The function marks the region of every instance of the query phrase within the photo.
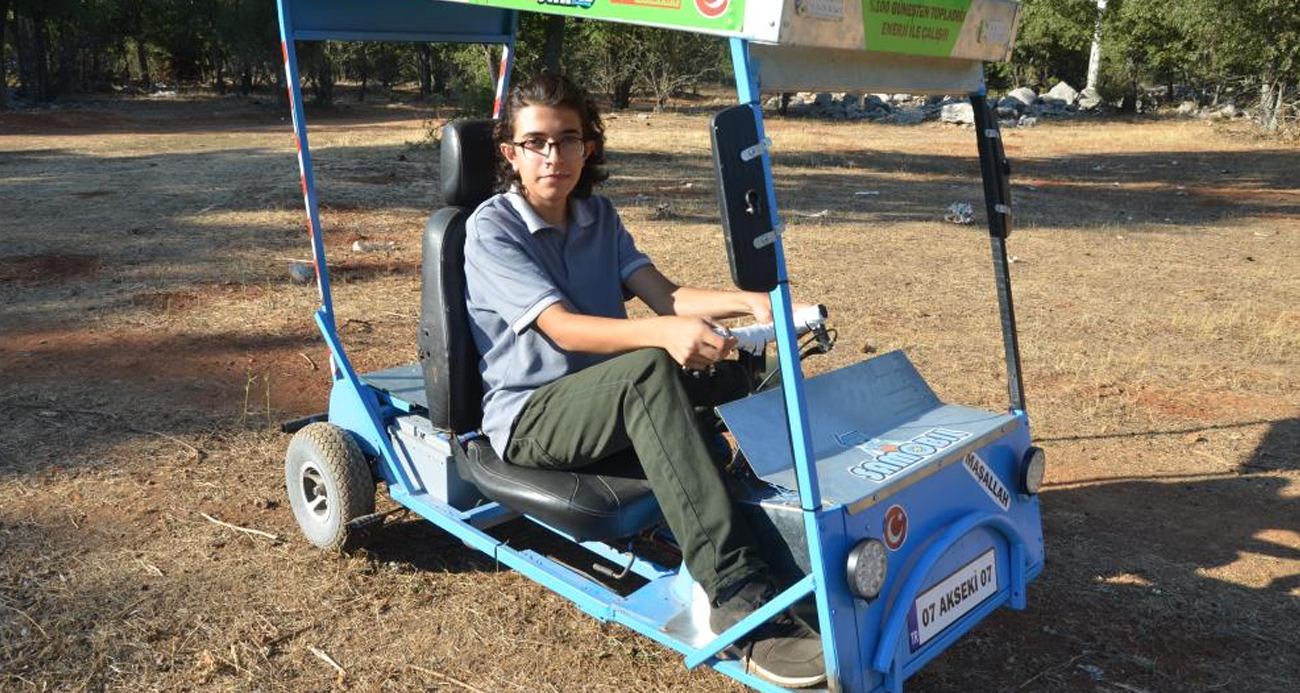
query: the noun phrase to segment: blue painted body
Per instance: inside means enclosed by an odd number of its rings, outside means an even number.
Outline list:
[[[802,373],[791,315],[791,300],[781,240],[775,241],[780,281],[772,294],[787,426],[809,566],[807,574],[762,609],[707,643],[689,642],[668,632],[667,624],[682,609],[681,571],[635,556],[630,569],[649,582],[625,597],[545,556],[507,546],[480,529],[509,511],[493,503],[462,511],[414,489],[395,452],[389,427],[394,417],[411,411],[412,404],[364,382],[354,370],[337,335],[299,82],[294,40],[373,40],[499,43],[504,48],[497,103],[507,90],[517,20],[513,11],[425,0],[365,3],[354,0],[278,0],[285,62],[321,304],[314,318],[331,352],[333,385],[328,420],[353,434],[396,501],[464,542],[555,592],[595,618],[620,623],[682,654],[688,668],[704,664],[754,689],[767,692],[785,690],[749,674],[737,662],[715,659],[717,653],[773,614],[812,593],[815,599],[831,690],[864,693],[902,690],[903,682],[998,607],[1025,607],[1025,586],[1043,567],[1043,543],[1037,497],[1018,494],[1018,469],[1031,441],[1025,413],[1013,412],[1020,424],[976,451],[1013,496],[1007,511],[991,500],[962,464],[950,464],[910,484],[883,488],[884,500],[854,509],[824,499],[819,488]],[[999,591],[917,649],[909,643],[909,614],[918,595],[990,549],[994,551]],[[907,541],[889,555],[889,573],[881,596],[868,602],[850,594],[844,566],[850,549],[864,538],[882,538],[886,514],[895,504],[904,507],[910,521]],[[753,105],[761,139],[763,132],[756,70],[743,39],[730,39],[739,100]],[[582,545],[605,558],[624,565],[634,557],[609,545],[585,541]],[[768,154],[762,154],[774,228],[779,228]]]

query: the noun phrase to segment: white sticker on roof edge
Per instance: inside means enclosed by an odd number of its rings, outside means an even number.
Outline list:
[[[976,481],[980,488],[1004,511],[1009,510],[1010,502],[1010,495],[1005,486],[997,475],[978,454],[971,452],[963,460],[963,466]]]

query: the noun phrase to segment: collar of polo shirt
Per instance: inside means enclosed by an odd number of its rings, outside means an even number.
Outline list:
[[[506,193],[506,198],[510,205],[522,218],[531,234],[535,234],[540,230],[554,228],[551,224],[542,219],[516,188]],[[569,201],[569,208],[571,219],[581,226],[588,226],[595,221],[594,215],[589,211],[587,201],[570,196]]]

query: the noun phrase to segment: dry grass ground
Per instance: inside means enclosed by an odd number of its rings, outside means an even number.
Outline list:
[[[284,496],[281,461],[287,440],[272,423],[323,409],[327,400],[326,352],[311,323],[315,289],[288,283],[287,262],[309,256],[289,124],[259,107],[197,99],[89,104],[48,113],[0,114],[0,509],[0,689],[8,691],[464,691],[740,690],[717,674],[684,671],[677,656],[624,629],[600,625],[549,593],[416,521],[398,522],[367,551],[340,559],[314,551],[299,537]],[[1043,504],[1050,559],[1025,612],[1001,611],[918,676],[911,691],[1293,691],[1300,674],[1300,284],[1300,179],[1296,148],[1181,120],[1051,122],[1005,134],[1015,171],[1017,230],[1010,241],[1030,412],[1051,464]],[[810,365],[820,371],[892,349],[904,349],[944,399],[993,408],[1005,405],[1001,348],[986,238],[980,229],[938,221],[951,201],[982,205],[971,131],[932,124],[910,127],[770,120],[796,296],[828,303],[840,335],[838,350]],[[368,370],[413,360],[421,227],[438,200],[436,151],[421,146],[425,113],[392,104],[312,114],[312,143],[343,338],[358,369]],[[718,287],[727,281],[702,112],[609,118],[613,176],[606,189],[643,246],[673,278]],[[396,241],[390,253],[352,253],[358,239]],[[280,538],[240,533],[209,521],[202,514]]]

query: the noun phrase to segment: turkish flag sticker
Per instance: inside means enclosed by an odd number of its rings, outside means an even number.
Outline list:
[[[695,0],[695,5],[698,11],[704,16],[710,18],[715,18],[725,13],[729,5],[729,0]]]
[[[901,505],[893,505],[887,511],[884,517],[883,526],[884,543],[892,551],[897,551],[906,541],[908,530],[908,516]]]

